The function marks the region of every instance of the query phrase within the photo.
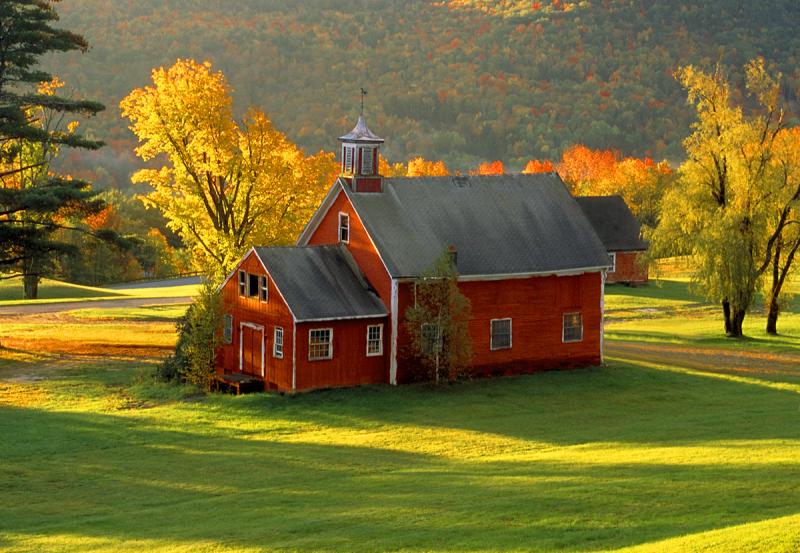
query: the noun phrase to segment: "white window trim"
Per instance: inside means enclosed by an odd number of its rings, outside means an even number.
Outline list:
[[[239,270],[238,283],[238,295],[241,297],[247,297],[248,277],[247,272],[243,270]]]
[[[608,252],[608,254],[611,260],[612,264],[611,268],[608,271],[609,275],[611,273],[615,273],[616,271],[616,267],[617,257],[616,252]]]
[[[490,350],[493,351],[508,349],[512,349],[513,343],[513,322],[511,317],[507,317],[505,318],[491,319],[489,333],[490,331]],[[505,321],[509,321],[509,345],[501,347],[494,347],[493,342],[493,338],[492,325],[494,322]]]
[[[259,301],[262,303],[267,303],[269,298],[269,294],[268,290],[269,286],[269,279],[267,275],[259,275]]]
[[[345,212],[339,212],[338,217],[338,241],[341,243],[349,244],[350,232],[350,218],[349,213]],[[343,215],[346,220],[347,226],[347,239],[345,240],[342,239],[342,229],[344,228],[342,225],[342,219]]]
[[[584,328],[582,316],[582,312],[567,312],[562,314],[562,343],[577,343],[583,341],[584,332]],[[576,315],[580,315],[581,324],[580,327],[580,337],[577,339],[565,340],[565,333],[566,329],[565,320],[568,315]]]
[[[332,326],[327,328],[315,328],[309,329],[308,338],[308,361],[329,360],[333,358],[333,330]],[[328,352],[328,356],[324,357],[311,357],[311,333],[315,331],[329,331],[330,337]]]
[[[283,328],[279,326],[275,326],[273,334],[273,357],[280,359],[283,359],[284,355],[284,338],[285,336]],[[279,332],[281,337],[280,344],[280,352],[278,352],[278,339],[277,339]]]
[[[360,174],[367,176],[370,176],[374,174],[373,168],[375,155],[375,149],[368,147],[361,147],[360,166]],[[370,162],[368,166],[365,166],[365,154],[368,150],[370,153]]]
[[[367,326],[366,339],[366,356],[369,357],[383,356],[383,329],[384,325],[382,324],[370,325]],[[378,352],[369,352],[369,346],[370,340],[369,336],[371,328],[376,328],[376,326],[379,330],[379,348]]]

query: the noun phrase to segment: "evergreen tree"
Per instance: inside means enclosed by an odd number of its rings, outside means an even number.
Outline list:
[[[42,83],[55,82],[49,74],[36,66],[40,58],[50,52],[85,51],[89,48],[82,36],[51,26],[58,18],[52,0],[3,0],[0,4],[0,272],[16,271],[25,275],[25,294],[27,298],[36,297],[38,280],[52,265],[52,260],[59,254],[72,251],[71,246],[54,238],[55,231],[62,229],[80,230],[69,224],[69,219],[99,212],[104,204],[84,181],[53,175],[49,170],[49,162],[61,146],[94,149],[101,147],[103,143],[88,139],[75,132],[76,124],[64,129],[58,122],[64,120],[52,114],[93,115],[105,108],[100,103],[68,99],[55,93],[58,87],[42,87]]]

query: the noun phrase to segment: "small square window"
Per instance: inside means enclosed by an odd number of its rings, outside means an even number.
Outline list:
[[[315,360],[332,359],[332,329],[311,329],[309,332],[309,343],[308,356],[309,360]]]
[[[349,243],[349,214],[345,213],[339,213],[339,241],[343,243]]]
[[[383,343],[382,335],[383,325],[379,324],[380,325],[371,325],[367,326],[367,345],[366,356],[378,356],[382,355]]]
[[[247,293],[248,297],[255,298],[253,297],[258,297],[259,293],[258,291],[259,283],[259,276],[254,274],[248,274],[248,288]]]
[[[273,352],[273,356],[277,358],[283,358],[283,327],[275,327],[274,330]]]
[[[421,347],[424,354],[430,355],[442,351],[442,339],[440,330],[438,325],[429,323],[426,323],[421,326]]]
[[[233,316],[229,314],[224,314],[223,319],[223,344],[231,344],[233,337]]]
[[[504,319],[498,319],[490,321],[490,350],[509,349],[512,347],[512,322],[511,318],[506,318]]]
[[[582,313],[567,313],[563,315],[563,342],[580,342],[583,338],[583,334]]]
[[[246,272],[240,270],[238,274],[239,280],[238,279],[239,291],[239,296],[246,296],[247,276]]]
[[[259,277],[259,298],[261,302],[268,302],[268,280],[267,276],[263,275]]]
[[[616,269],[616,253],[614,252],[609,252],[609,254],[608,254],[610,258],[611,264],[612,265],[608,272],[609,273],[615,273]]]

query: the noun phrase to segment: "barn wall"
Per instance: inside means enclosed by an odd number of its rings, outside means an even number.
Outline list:
[[[359,319],[353,320],[297,323],[297,390],[303,390],[318,388],[350,386],[364,384],[387,383],[390,351],[388,317]],[[312,361],[308,359],[309,329],[333,328],[333,350],[332,359]],[[367,325],[384,324],[383,335],[383,356],[366,356]]]
[[[588,273],[577,276],[554,276],[496,281],[462,282],[459,286],[462,292],[471,301],[472,312],[469,328],[473,351],[472,374],[477,375],[525,373],[545,369],[587,366],[600,363],[601,310],[600,305],[601,273]],[[512,317],[512,349],[490,351],[490,319]],[[415,378],[415,365],[409,358],[410,338],[401,321],[398,342],[398,382],[407,382]],[[562,343],[562,314],[576,311],[582,312],[584,333],[582,342]],[[401,284],[399,296],[400,305],[399,320],[403,320],[405,309],[413,303],[413,283]]]
[[[336,199],[310,238],[308,243],[312,245],[335,244],[339,242],[338,231],[338,217],[340,212],[348,213],[350,217],[350,233],[348,249],[360,267],[364,275],[375,289],[388,311],[391,303],[391,280],[361,221],[352,205],[344,193],[340,191]]]
[[[292,346],[293,316],[276,287],[272,278],[268,278],[268,302],[264,303],[257,298],[243,298],[238,295],[238,270],[243,269],[250,273],[268,276],[255,253],[251,253],[245,257],[237,268],[237,272],[225,285],[222,290],[224,312],[233,316],[233,340],[231,344],[224,344],[219,348],[216,363],[217,372],[239,372],[240,322],[248,322],[264,326],[265,352],[265,383],[268,388],[286,390],[292,390]],[[275,326],[284,327],[284,354],[282,359],[273,357],[273,335]]]
[[[608,273],[606,282],[611,283],[625,282],[628,283],[646,283],[648,280],[648,269],[647,265],[640,262],[645,252],[616,252],[616,270],[612,273]]]

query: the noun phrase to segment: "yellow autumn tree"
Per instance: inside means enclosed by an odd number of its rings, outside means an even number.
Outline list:
[[[151,184],[153,190],[142,199],[163,212],[170,228],[177,232],[192,250],[196,268],[218,278],[227,273],[251,245],[285,244],[293,242],[320,201],[336,172],[333,155],[328,153],[307,156],[274,127],[263,112],[251,108],[240,123],[235,120],[232,111],[231,89],[222,72],[212,70],[211,64],[179,59],[172,67],[152,70],[152,85],[133,90],[120,104],[122,115],[131,121],[130,128],[141,142],[135,153],[145,161],[164,159],[168,162],[160,167],[140,170],[131,177],[134,182]]]
[[[424,176],[445,176],[449,175],[448,169],[443,161],[433,161],[427,160],[421,157],[417,157],[408,162],[407,176],[411,177]]]

